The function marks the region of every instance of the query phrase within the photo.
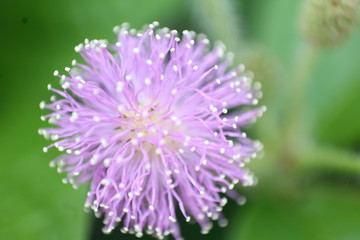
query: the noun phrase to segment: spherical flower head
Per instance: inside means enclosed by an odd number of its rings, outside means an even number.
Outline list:
[[[318,48],[331,47],[342,43],[351,34],[358,22],[360,10],[360,0],[305,0],[300,20],[300,25],[303,36],[309,43]]]
[[[209,42],[204,36],[185,30],[181,40],[176,32],[166,28],[158,29],[156,21],[142,31],[130,30],[126,24],[113,29],[119,38],[114,45],[102,40],[85,41],[74,49],[80,53],[86,64],[81,64],[73,61],[74,68],[66,68],[67,74],[62,76],[55,70],[55,75],[61,78],[62,91],[49,86],[60,98],[52,97],[49,104],[42,102],[40,106],[53,112],[41,118],[47,119],[57,127],[40,129],[40,133],[56,142],[43,149],[54,147],[65,152],[52,162],[52,166],[58,165],[58,171],[67,173],[64,183],[69,182],[75,186],[87,182],[91,183],[85,206],[92,209],[96,215],[104,217],[104,232],[109,233],[120,223],[122,232],[134,233],[140,238],[145,232],[161,239],[171,233],[175,239],[182,239],[175,210],[179,209],[186,221],[193,219],[200,224],[203,233],[208,233],[212,220],[226,221],[220,212],[227,201],[226,195],[243,204],[245,199],[233,190],[237,182],[246,186],[255,184],[255,177],[243,166],[260,150],[261,144],[248,138],[242,130],[243,126],[253,121],[264,112],[264,107],[250,108],[245,107],[256,105],[260,96],[259,84],[252,84],[251,75],[244,72],[244,67],[231,68],[232,54],[225,55],[223,44],[218,44],[211,51],[208,46]]]

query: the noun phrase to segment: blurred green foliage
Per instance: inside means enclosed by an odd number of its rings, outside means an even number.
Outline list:
[[[114,40],[112,27],[126,21],[136,28],[156,20],[163,26],[179,29],[190,29],[207,33],[212,26],[204,26],[215,19],[199,19],[191,1],[173,0],[135,0],[131,1],[117,0],[96,1],[75,0],[52,1],[38,0],[5,0],[0,3],[1,51],[0,66],[0,126],[1,130],[0,139],[1,152],[0,159],[0,239],[56,240],[61,239],[134,239],[136,237],[115,233],[107,237],[100,232],[101,223],[83,211],[86,185],[75,192],[70,186],[61,184],[61,176],[48,167],[48,162],[57,154],[54,150],[44,155],[41,150],[48,142],[37,135],[37,129],[45,125],[38,119],[42,113],[38,107],[39,101],[51,97],[45,86],[50,82],[55,82],[52,71],[68,66],[73,58],[80,58],[72,49],[85,38],[103,38]],[[240,190],[249,200],[243,208],[230,204],[224,211],[231,222],[227,228],[215,227],[209,235],[201,236],[197,225],[181,224],[186,239],[325,239],[359,239],[360,231],[357,224],[360,220],[360,188],[357,171],[347,171],[341,168],[343,159],[339,156],[333,161],[339,161],[334,169],[319,164],[314,168],[287,173],[286,168],[279,161],[279,150],[285,147],[281,141],[281,109],[288,101],[283,93],[291,90],[288,83],[292,81],[296,55],[302,40],[298,31],[298,15],[301,1],[275,0],[241,0],[233,2],[232,12],[240,24],[237,31],[241,48],[257,46],[271,56],[269,67],[279,66],[273,78],[261,79],[264,86],[264,95],[271,92],[271,98],[263,98],[269,110],[259,122],[252,133],[265,144],[265,157],[254,161],[250,166],[259,179],[259,186]],[[344,45],[321,52],[310,76],[310,82],[306,92],[305,105],[306,120],[310,123],[305,131],[310,132],[312,137],[310,145],[316,142],[327,146],[335,152],[339,148],[357,154],[360,142],[360,53],[360,32],[358,28]],[[355,158],[350,158],[347,169],[359,164]],[[307,164],[317,160],[316,154],[307,156]],[[208,36],[226,41],[214,31]],[[238,52],[248,52],[248,49],[229,49]],[[321,163],[328,161],[325,156]]]

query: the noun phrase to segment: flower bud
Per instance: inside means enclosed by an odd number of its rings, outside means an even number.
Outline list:
[[[356,24],[359,16],[360,4],[360,0],[305,0],[300,19],[300,25],[303,36],[309,43],[316,47],[320,47],[321,48],[334,46],[344,41],[349,35]]]

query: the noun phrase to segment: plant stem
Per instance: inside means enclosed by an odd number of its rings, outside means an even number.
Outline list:
[[[299,167],[305,170],[328,170],[343,173],[351,174],[355,175],[359,175],[360,171],[360,155],[351,151],[346,150],[342,149],[337,149],[333,147],[320,146],[316,146],[316,148],[309,149],[309,151],[303,153],[301,160],[299,163]]]
[[[306,92],[311,74],[317,58],[318,52],[316,49],[311,46],[306,44],[302,46],[299,50],[297,55],[297,59],[293,76],[293,81],[290,85],[290,89],[287,89],[288,102],[285,106],[284,127],[284,135],[286,140],[293,144],[300,144],[299,140],[307,140],[305,129],[307,129],[306,120],[305,116],[306,116],[305,106],[306,102]]]
[[[308,147],[312,140],[309,133],[306,131],[308,126],[307,124],[306,111],[305,106],[307,89],[309,81],[317,56],[317,51],[309,45],[303,44],[298,50],[296,57],[297,57],[295,62],[292,81],[290,80],[284,87],[280,93],[287,97],[286,101],[284,104],[284,113],[281,125],[282,147],[278,154],[280,167],[283,169],[284,173],[294,177],[298,172],[298,165],[302,154]]]

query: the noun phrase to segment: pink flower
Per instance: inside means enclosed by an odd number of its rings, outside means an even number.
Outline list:
[[[40,133],[56,142],[43,149],[54,147],[66,152],[50,163],[59,165],[58,172],[67,172],[64,182],[71,182],[75,187],[84,182],[91,182],[91,188],[85,205],[99,216],[104,215],[104,232],[110,232],[121,222],[123,232],[135,233],[139,238],[145,232],[161,239],[170,232],[176,239],[182,240],[175,211],[178,207],[186,221],[195,220],[200,224],[204,233],[209,231],[212,220],[224,221],[221,211],[227,200],[226,195],[242,204],[245,200],[233,190],[235,184],[251,185],[255,183],[254,176],[243,166],[255,156],[262,144],[247,138],[242,128],[264,112],[264,106],[250,110],[244,105],[256,105],[260,94],[258,84],[252,84],[251,76],[245,74],[243,65],[233,69],[231,55],[224,56],[224,48],[220,43],[210,51],[208,38],[185,30],[181,40],[176,32],[165,28],[156,30],[156,21],[143,31],[129,30],[126,24],[114,29],[119,39],[114,45],[102,40],[86,41],[75,48],[87,64],[73,63],[74,69],[66,68],[67,75],[60,75],[56,70],[55,75],[60,77],[63,91],[48,87],[61,98],[52,97],[52,103],[40,103],[41,107],[53,111],[42,118],[50,121],[56,128],[40,129]]]

